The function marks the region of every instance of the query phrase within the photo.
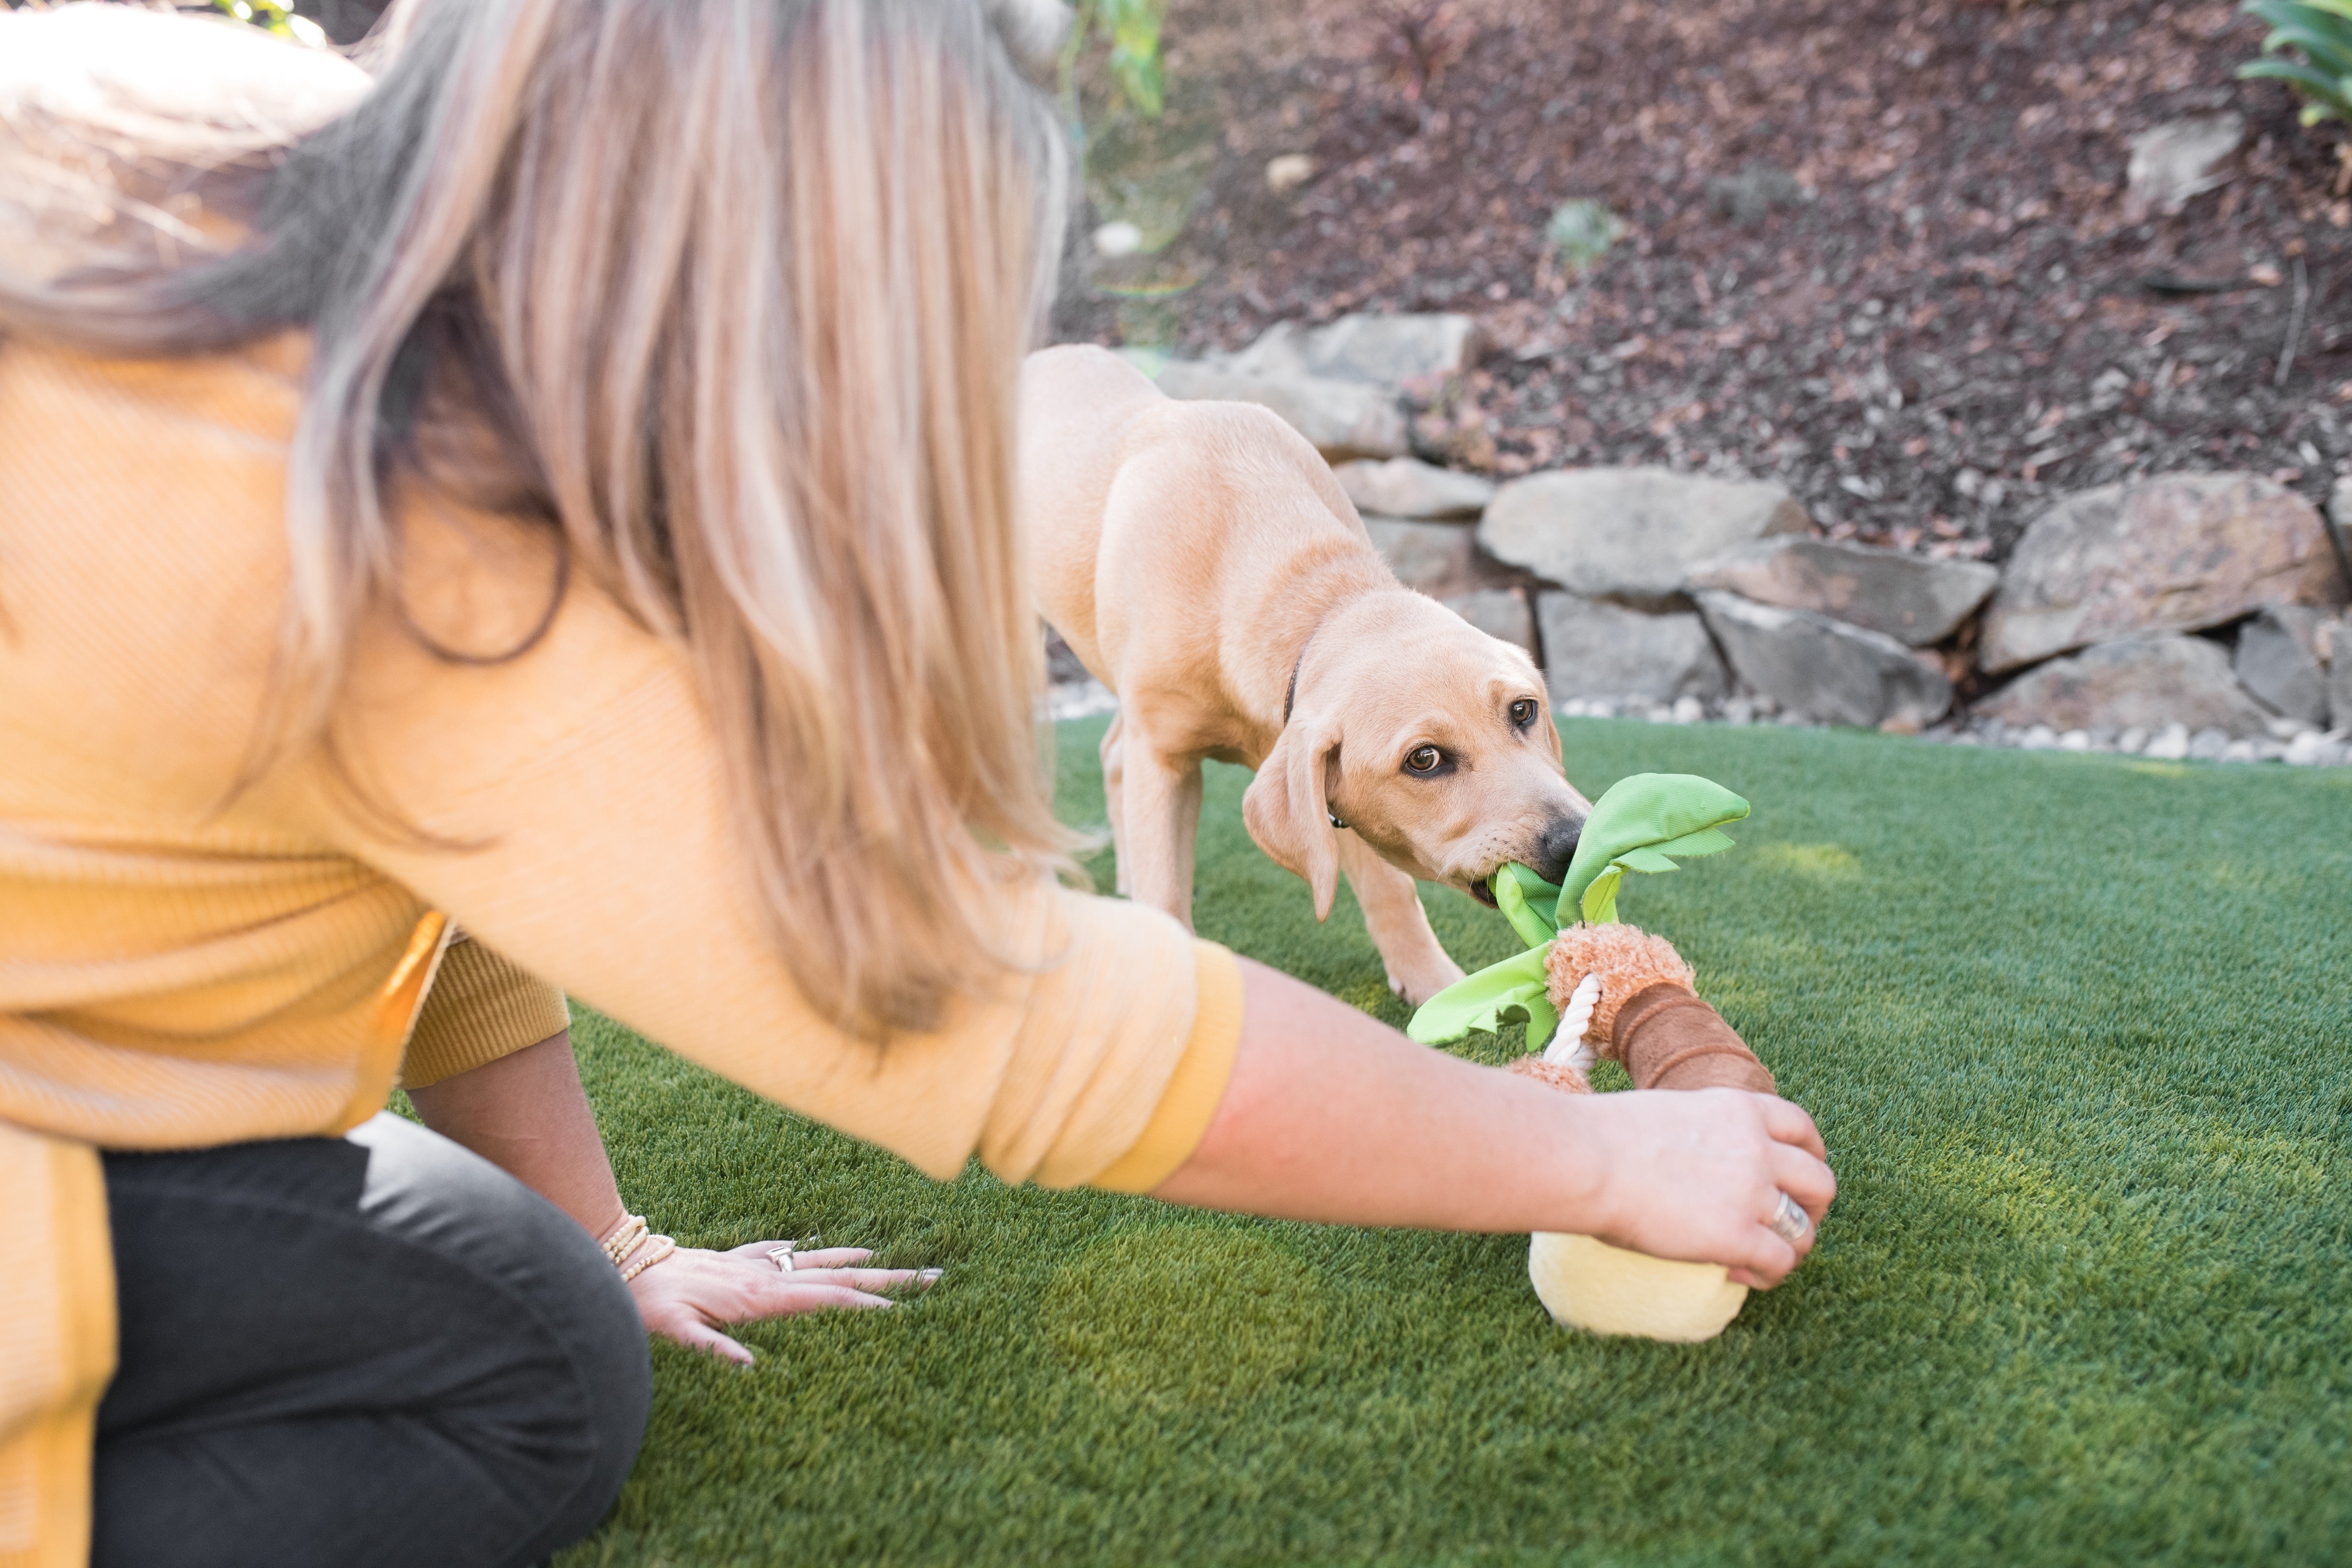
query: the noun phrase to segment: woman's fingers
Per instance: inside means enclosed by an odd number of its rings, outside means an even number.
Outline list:
[[[1758,1100],[1762,1110],[1766,1131],[1776,1142],[1804,1150],[1819,1160],[1826,1162],[1826,1148],[1810,1114],[1795,1104],[1776,1096],[1759,1095]]]
[[[1828,1165],[1812,1154],[1787,1144],[1776,1144],[1768,1156],[1773,1178],[1780,1191],[1786,1193],[1802,1207],[1817,1227],[1822,1222],[1836,1194],[1836,1178]]]
[[[843,1287],[858,1291],[877,1293],[909,1289],[925,1289],[938,1278],[937,1270],[849,1268],[822,1269],[803,1268],[762,1283],[765,1294],[781,1303],[779,1310],[792,1310],[793,1292],[824,1288]]]
[[[790,1247],[795,1270],[812,1268],[840,1267],[865,1263],[872,1255],[870,1250],[858,1247],[800,1248],[797,1243],[782,1240],[757,1241],[730,1249],[725,1256],[772,1268],[776,1266],[772,1254],[779,1249]]]
[[[1759,1289],[1769,1290],[1777,1287],[1797,1265],[1801,1257],[1801,1251],[1769,1230],[1759,1228],[1750,1247],[1750,1260],[1744,1265],[1728,1268],[1727,1274],[1733,1281]]]
[[[688,1348],[741,1366],[752,1365],[756,1359],[750,1350],[688,1310],[662,1313],[662,1321],[647,1319],[648,1329]]]

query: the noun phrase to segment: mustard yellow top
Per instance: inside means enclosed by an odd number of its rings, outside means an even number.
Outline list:
[[[741,1085],[950,1178],[974,1155],[1005,1181],[1149,1190],[1190,1154],[1223,1092],[1239,1034],[1240,979],[1233,959],[1158,911],[1037,884],[1005,897],[1002,927],[1022,964],[992,994],[957,1000],[939,1031],[875,1047],[844,1036],[806,1006],[771,950],[726,838],[716,744],[679,647],[637,627],[606,595],[575,580],[543,642],[515,661],[483,668],[438,660],[395,626],[367,629],[341,711],[352,766],[416,826],[461,850],[388,835],[362,819],[317,758],[290,761],[240,794],[231,787],[255,733],[289,586],[283,478],[305,347],[292,336],[226,356],[164,363],[110,362],[0,340],[0,1184],[23,1230],[0,1279],[0,1564],[79,1563],[86,1553],[89,1412],[111,1366],[111,1284],[94,1147],[161,1149],[345,1131],[383,1106],[454,921],[484,946],[449,975],[499,955]],[[446,645],[494,647],[545,608],[549,562],[527,531],[415,497],[403,508],[404,592],[411,613]],[[479,1064],[463,1030],[420,1044],[417,1082]],[[555,1015],[508,987],[504,1046]]]

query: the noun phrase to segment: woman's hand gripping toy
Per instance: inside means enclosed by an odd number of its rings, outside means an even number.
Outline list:
[[[1733,846],[1720,826],[1748,816],[1748,801],[1692,774],[1639,774],[1622,780],[1594,804],[1562,886],[1554,887],[1523,865],[1511,864],[1492,879],[1495,900],[1530,950],[1467,977],[1427,1002],[1410,1022],[1410,1037],[1434,1046],[1524,1019],[1532,1053],[1511,1068],[1567,1092],[1592,1092],[1584,1073],[1597,1056],[1622,1063],[1637,1089],[1734,1088],[1774,1093],[1773,1077],[1712,1006],[1697,997],[1693,972],[1667,941],[1617,922],[1616,896],[1626,873],[1675,871],[1675,858],[1717,853]],[[1713,1338],[1738,1314],[1748,1294],[1720,1266],[1671,1261],[1614,1247],[1588,1237],[1538,1233],[1530,1239],[1529,1273],[1539,1298],[1558,1321],[1596,1332],[1693,1342]]]

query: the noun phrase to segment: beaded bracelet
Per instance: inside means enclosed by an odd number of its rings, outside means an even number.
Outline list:
[[[623,1222],[601,1242],[601,1249],[618,1268],[649,1234],[649,1227],[645,1216],[638,1215],[626,1215]]]
[[[620,1270],[621,1279],[625,1286],[648,1268],[666,1259],[677,1250],[673,1237],[656,1234],[646,1237],[638,1256]]]

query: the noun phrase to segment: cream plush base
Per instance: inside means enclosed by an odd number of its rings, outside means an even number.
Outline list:
[[[1748,1287],[1729,1282],[1724,1267],[1662,1259],[1612,1247],[1589,1237],[1538,1232],[1531,1237],[1528,1272],[1538,1297],[1558,1322],[1600,1334],[1637,1336],[1675,1342],[1698,1342],[1715,1338],[1740,1312]]]

